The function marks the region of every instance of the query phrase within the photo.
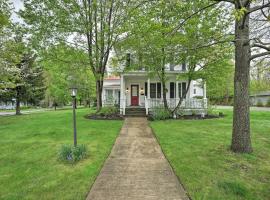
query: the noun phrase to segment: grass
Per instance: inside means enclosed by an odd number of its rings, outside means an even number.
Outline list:
[[[104,161],[107,157],[116,138],[120,130],[122,123],[121,121],[94,121],[83,118],[85,114],[89,113],[89,109],[77,109],[77,115],[78,143],[86,145],[90,154],[87,159],[81,161],[75,165],[69,164],[65,164],[57,160],[57,152],[62,144],[72,144],[73,140],[72,123],[72,110],[54,111],[17,116],[0,117],[0,199],[84,199],[101,168]]]
[[[201,120],[189,120],[181,121],[177,120],[157,121],[151,122],[152,127],[166,156],[192,199],[199,200],[203,199],[210,200],[239,200],[243,199],[252,200],[262,200],[270,199],[270,112],[251,112],[252,145],[255,151],[251,154],[237,154],[233,153],[229,150],[231,138],[232,118],[232,111],[225,110],[226,117],[221,119]]]

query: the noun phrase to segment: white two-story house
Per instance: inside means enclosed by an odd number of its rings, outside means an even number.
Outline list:
[[[119,77],[109,76],[105,78],[102,97],[103,97],[103,105],[119,105],[121,114],[125,115],[128,108],[145,108],[145,114],[147,115],[152,109],[163,106],[163,93],[164,91],[158,77],[150,77],[146,71],[142,70],[136,71],[121,72]],[[187,114],[191,114],[195,112],[198,114],[206,114],[207,107],[206,88],[206,84],[201,81],[203,80],[193,80],[187,93],[186,97],[183,101],[179,109]],[[167,69],[166,74],[167,78],[166,85],[167,90],[166,94],[168,105],[172,110],[176,106],[187,88],[187,80],[183,80],[179,79],[179,74],[187,72],[186,71],[185,65],[172,69]]]

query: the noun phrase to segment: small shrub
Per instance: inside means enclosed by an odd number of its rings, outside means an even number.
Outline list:
[[[258,100],[257,104],[255,105],[258,107],[263,107],[264,106],[261,100]]]
[[[152,116],[153,114],[153,119],[156,120],[163,120],[168,119],[172,117],[171,114],[171,112],[165,109],[161,108],[157,109],[154,109],[153,113]]]
[[[72,162],[70,163],[78,162],[80,160],[84,159],[87,155],[87,149],[85,145],[79,145],[75,147],[71,145],[62,145],[59,151],[58,156],[59,160],[63,161]]]
[[[270,107],[270,98],[269,98],[265,106],[268,107]]]
[[[118,113],[118,108],[113,106],[109,106],[105,107],[100,108],[102,109],[96,114],[98,114],[102,116],[110,116]]]

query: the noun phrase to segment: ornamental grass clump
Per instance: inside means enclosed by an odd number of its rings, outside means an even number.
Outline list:
[[[74,163],[79,161],[87,157],[87,149],[85,145],[77,145],[76,147],[71,145],[62,145],[58,153],[58,156],[59,160],[66,162]]]
[[[153,120],[164,120],[172,118],[172,116],[171,112],[163,108],[157,108],[153,110],[152,116]]]

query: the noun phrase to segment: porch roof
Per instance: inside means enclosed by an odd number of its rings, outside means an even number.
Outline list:
[[[127,72],[123,72],[122,71],[121,76],[148,76],[148,72],[146,71],[129,71]],[[185,73],[185,71],[177,70],[173,71],[166,71],[166,74],[171,75],[175,75],[183,73]]]

